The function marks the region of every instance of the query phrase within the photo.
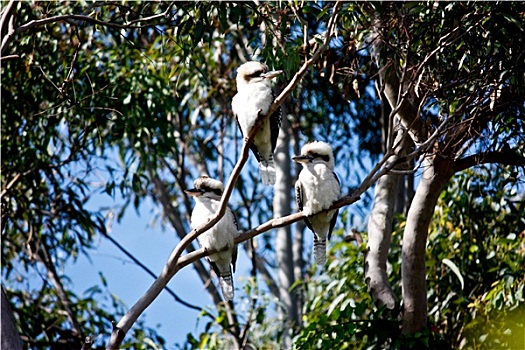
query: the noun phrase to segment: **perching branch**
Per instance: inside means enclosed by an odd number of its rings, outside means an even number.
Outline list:
[[[396,165],[396,161],[389,161],[392,158],[398,158],[389,152],[376,165],[370,172],[368,176],[362,181],[361,185],[335,202],[328,208],[317,213],[321,213],[347,206],[356,202],[364,192],[368,190],[380,177],[387,173]],[[272,229],[290,225],[307,217],[301,211],[284,217],[272,219],[250,230],[244,231],[235,239],[235,244],[239,244],[257,236]],[[216,250],[205,250],[201,248],[179,258],[175,267],[179,270],[197,260],[217,252]]]
[[[249,147],[256,133],[264,121],[274,113],[306,74],[307,69],[314,63],[328,46],[336,28],[336,19],[341,6],[340,0],[334,5],[332,14],[328,22],[326,34],[323,44],[316,50],[310,59],[306,61],[282,92],[274,101],[267,114],[258,121],[245,140],[240,156],[227,183],[217,212],[213,218],[193,230],[182,239],[172,252],[162,272],[146,292],[131,308],[123,317],[114,328],[107,349],[111,350],[119,349],[124,337],[131,327],[146,308],[150,305],[180,268],[190,263],[182,265],[179,260],[186,247],[200,235],[212,227],[222,218],[226,211],[228,202],[241,171],[249,156]],[[249,236],[253,237],[272,228],[287,225],[305,218],[301,212],[287,217],[289,221],[282,221],[283,218],[274,219],[252,230],[247,231],[242,237]],[[344,201],[339,200],[340,206],[347,205],[356,201],[352,195]],[[187,255],[193,257],[193,252]],[[239,237],[235,243],[239,243]]]
[[[172,253],[163,271],[159,277],[148,290],[135,304],[121,320],[114,329],[107,349],[118,349],[125,335],[136,320],[149,304],[154,300],[176,272],[195,261],[216,252],[215,250],[209,250],[199,249],[184,256],[180,256],[185,247],[202,232],[204,232],[215,224],[214,219],[218,221],[217,214],[214,218],[190,232],[177,246]],[[388,165],[382,166],[392,157],[396,158],[392,153],[388,153],[383,158],[374,168],[357,189],[338,200],[329,208],[323,211],[323,212],[349,205],[357,201],[364,192],[377,181],[380,177],[388,172],[396,164],[395,161],[388,162]],[[275,218],[264,223],[253,229],[243,232],[236,238],[235,243],[238,244],[272,229],[292,224],[305,218],[306,217],[301,211],[281,218]],[[243,146],[242,155],[237,165],[246,161],[244,155],[248,154],[249,147],[246,141]],[[254,137],[251,132],[250,137]]]
[[[198,227],[188,234],[177,246],[170,257],[163,271],[159,277],[142,297],[137,302],[120,321],[114,329],[107,349],[118,349],[119,345],[122,341],[125,335],[132,325],[149,304],[153,301],[174,274],[184,267],[204,257],[217,252],[216,250],[205,250],[201,248],[183,256],[180,256],[184,249],[183,242],[191,242],[192,236],[197,236],[203,230],[207,230],[216,223],[210,225],[217,216],[207,223]],[[392,157],[396,158],[390,151],[376,165],[358,188],[345,196],[334,202],[332,206],[322,211],[324,212],[352,204],[359,200],[360,196],[382,176],[387,173],[395,166],[396,162],[392,161],[388,162]],[[306,217],[301,211],[284,217],[271,219],[255,228],[243,232],[236,238],[235,243],[239,244],[272,229],[288,225],[304,219]],[[237,165],[244,161],[243,155],[248,154],[249,146],[245,141],[243,148],[241,157]],[[253,137],[251,132],[249,141]]]

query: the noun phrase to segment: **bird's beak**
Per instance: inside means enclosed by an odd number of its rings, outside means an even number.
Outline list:
[[[302,163],[303,164],[308,163],[312,161],[313,157],[312,157],[308,155],[300,155],[292,158],[293,161],[298,163]]]
[[[187,194],[191,196],[196,197],[200,196],[205,193],[204,192],[204,191],[194,188],[192,189],[188,189],[184,191]]]
[[[282,69],[277,71],[270,71],[260,75],[262,76],[260,77],[268,78],[266,79],[271,79],[283,73]]]

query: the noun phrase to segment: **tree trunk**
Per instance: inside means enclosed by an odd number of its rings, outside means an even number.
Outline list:
[[[277,229],[275,248],[278,267],[278,278],[280,301],[287,310],[288,323],[288,327],[298,324],[296,304],[290,289],[294,282],[294,262],[292,248],[291,228],[289,225]],[[290,126],[286,118],[283,118],[283,126],[279,136],[275,153],[276,177],[276,182],[274,188],[273,209],[274,213],[274,217],[282,217],[291,214],[291,191],[293,187],[290,171],[290,165],[291,161],[290,156]],[[283,343],[283,348],[291,348],[291,339],[287,328],[284,332]]]
[[[303,220],[301,220],[294,225],[293,238],[293,247],[292,247],[294,263],[294,277],[295,281],[300,281],[304,279],[305,267],[305,260],[303,259],[304,245],[304,231],[306,226]],[[305,298],[305,290],[303,286],[298,286],[294,292],[294,296],[296,305],[297,317],[297,325],[299,328],[303,325],[301,323],[303,306]],[[300,154],[301,147],[299,141],[300,137],[298,131],[291,128],[291,136],[293,148],[293,154],[298,155]],[[294,168],[294,174],[298,174],[302,170],[302,165],[298,163],[294,163],[293,170]],[[296,203],[293,207],[295,212],[300,212]],[[299,109],[294,112],[299,115]]]
[[[378,306],[385,306],[389,309],[395,308],[395,296],[389,283],[386,271],[386,266],[391,238],[394,209],[398,189],[399,175],[391,174],[387,174],[380,178],[375,187],[374,202],[372,210],[369,217],[368,226],[368,249],[365,260],[365,279],[370,293],[373,299]]]
[[[387,261],[393,226],[394,217],[399,199],[403,194],[399,192],[401,175],[390,173],[381,177],[376,184],[374,196],[374,203],[369,217],[368,228],[368,248],[365,260],[365,280],[368,286],[369,291],[373,299],[378,306],[385,306],[389,309],[395,308],[395,296],[389,283],[386,268]],[[394,142],[396,154],[401,157],[407,154],[412,144],[400,128],[395,134],[395,138]],[[395,167],[396,170],[406,170],[406,164],[400,164]]]
[[[427,300],[426,277],[425,259],[427,234],[437,201],[442,190],[453,174],[453,161],[429,155],[424,159],[422,167],[424,171],[409,210],[402,242],[402,285],[404,310],[402,324],[402,333],[409,334],[420,331],[426,327],[427,317]]]
[[[9,303],[2,287],[1,290],[1,318],[0,327],[1,349],[22,350],[20,336],[17,330],[14,318]]]

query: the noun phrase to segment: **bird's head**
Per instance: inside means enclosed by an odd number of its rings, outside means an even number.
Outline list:
[[[311,141],[303,146],[301,150],[301,155],[293,157],[294,161],[305,165],[309,163],[322,163],[327,165],[329,169],[334,170],[334,159],[333,152],[331,147],[328,143],[320,141]]]
[[[214,179],[212,179],[205,175],[203,175],[194,181],[194,188],[185,190],[188,195],[195,197],[202,197],[200,196],[216,199],[220,199],[222,195],[224,190],[224,186],[222,182]]]
[[[268,66],[262,63],[255,61],[250,61],[245,63],[238,67],[237,71],[237,75],[236,79],[238,87],[247,84],[262,82],[266,84],[270,85],[270,80],[275,77],[282,73],[282,70],[276,71],[269,71]]]

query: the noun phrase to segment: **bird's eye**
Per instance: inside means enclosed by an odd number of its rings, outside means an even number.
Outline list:
[[[256,77],[260,77],[261,75],[261,73],[262,75],[264,71],[262,70],[258,70],[254,72],[248,75],[248,76],[252,78]]]
[[[212,189],[211,191],[215,194],[219,196],[222,196],[222,191],[218,189]]]
[[[314,158],[319,158],[326,162],[330,161],[329,160],[329,156],[327,155],[323,155],[313,152],[309,154],[311,155],[309,156],[312,156]]]

